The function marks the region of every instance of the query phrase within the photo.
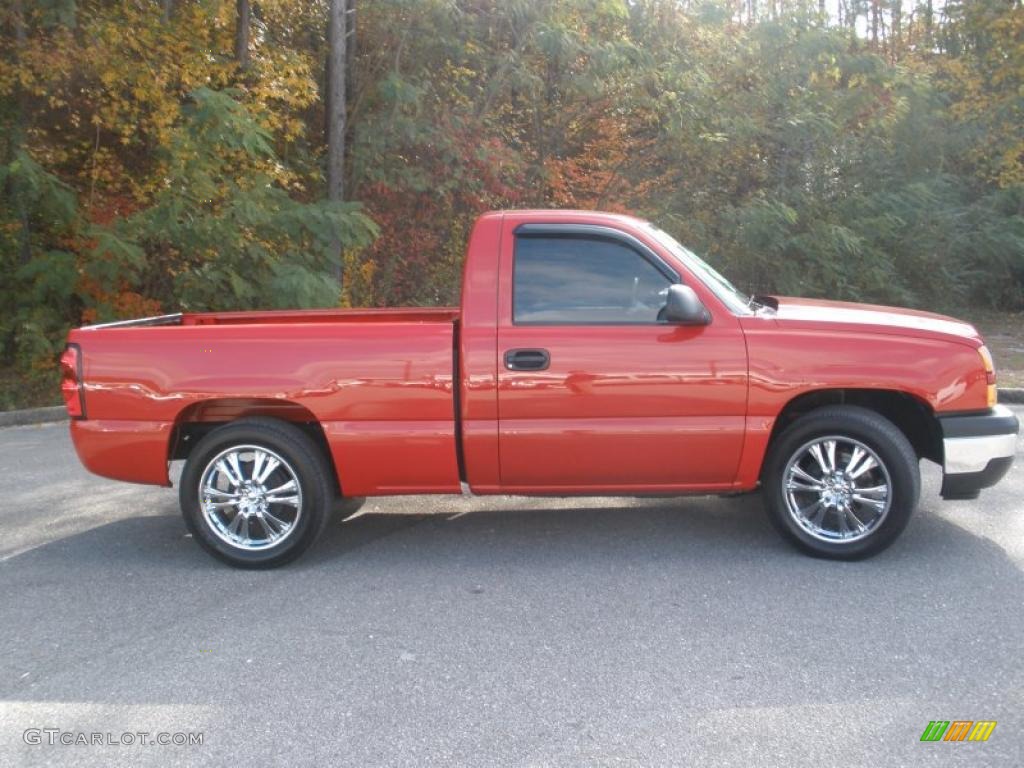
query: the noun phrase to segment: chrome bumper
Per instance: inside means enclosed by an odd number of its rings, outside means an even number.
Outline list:
[[[1004,406],[996,406],[984,413],[940,417],[939,422],[942,430],[944,457],[943,461],[944,477],[941,493],[944,498],[951,499],[976,498],[981,489],[995,484],[1006,474],[1013,462],[1019,430],[1019,422],[1014,413]]]
[[[990,436],[947,438],[943,439],[944,455],[944,472],[953,474],[978,472],[983,471],[992,459],[1006,457],[1014,457],[1017,439],[1016,433]]]

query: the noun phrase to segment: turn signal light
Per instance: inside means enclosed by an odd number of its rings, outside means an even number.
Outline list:
[[[81,355],[80,348],[73,344],[67,346],[60,359],[61,383],[61,392],[69,415],[73,418],[85,418],[85,413],[84,395],[81,377]]]
[[[987,387],[987,404],[989,408],[993,407],[997,404],[998,396],[996,384],[996,378],[993,359],[990,352],[986,346],[982,345],[978,350],[980,356],[986,373]]]

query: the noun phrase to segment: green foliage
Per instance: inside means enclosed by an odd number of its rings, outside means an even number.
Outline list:
[[[910,305],[949,311],[968,305],[1019,307],[1024,303],[1021,185],[1000,190],[986,180],[985,164],[978,164],[976,119],[961,120],[949,107],[949,97],[940,90],[930,63],[915,61],[893,67],[875,47],[851,40],[846,31],[792,19],[767,21],[718,39],[724,44],[697,57],[716,73],[714,81],[687,72],[690,55],[672,51],[684,43],[662,30],[650,34],[664,45],[647,50],[660,82],[673,96],[643,103],[656,114],[665,138],[657,143],[658,167],[669,169],[659,182],[666,195],[635,206],[708,255],[739,283],[750,290]],[[653,3],[637,14],[652,13],[663,6]]]
[[[25,380],[51,370],[69,325],[183,309],[453,303],[457,300],[464,242],[477,214],[487,209],[526,207],[590,208],[633,212],[657,222],[748,290],[904,304],[954,312],[967,306],[1021,309],[1024,303],[1024,18],[1020,0],[950,0],[929,16],[926,3],[844,1],[841,17],[820,14],[818,0],[550,0],[357,0],[349,102],[348,196],[361,204],[323,202],[325,1],[269,0],[254,4],[247,70],[233,60],[235,5],[231,0],[177,0],[166,17],[160,3],[129,0],[0,3],[0,270],[0,367],[16,364]]]
[[[268,132],[247,112],[234,93],[201,88],[194,91],[162,159],[165,182],[148,207],[118,221],[112,227],[99,230],[89,274],[108,291],[115,290],[119,281],[154,286],[147,294],[164,305],[193,310],[337,306],[341,285],[331,277],[341,265],[337,242],[354,248],[367,245],[377,234],[377,228],[356,203],[298,202],[276,183],[270,172],[277,161]],[[162,283],[159,279],[167,274],[172,278]]]
[[[6,185],[15,206],[23,206],[29,210],[31,215],[44,219],[48,224],[49,229],[59,230],[67,228],[74,220],[77,212],[77,204],[74,190],[40,165],[22,147],[15,147],[13,151],[13,157],[9,163],[0,167],[0,187]]]
[[[0,287],[0,302],[6,308],[0,317],[0,359],[20,361],[24,372],[31,374],[34,369],[48,369],[63,346],[63,337],[68,326],[76,319],[75,290],[77,275],[74,255],[57,247],[77,221],[77,208],[73,191],[45,169],[21,148],[15,148],[9,163],[0,167],[0,189],[7,192],[0,200],[0,270],[4,277]]]

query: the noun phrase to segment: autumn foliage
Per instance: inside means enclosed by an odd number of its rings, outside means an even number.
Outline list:
[[[236,59],[236,0],[8,0],[0,11],[0,301],[0,366],[47,377],[69,325],[184,309],[454,303],[465,238],[478,212],[501,207],[568,207],[628,211],[653,219],[749,290],[818,295],[950,309],[972,303],[1020,309],[1024,304],[1024,15],[1020,0],[838,2],[795,0],[755,3],[746,0],[350,0],[355,31],[350,39],[346,204],[325,201],[324,96],[327,0],[264,0],[253,2],[245,66]]]

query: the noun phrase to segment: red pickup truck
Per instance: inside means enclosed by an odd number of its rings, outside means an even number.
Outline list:
[[[1019,425],[1011,411],[997,405],[993,362],[977,331],[968,323],[926,312],[796,298],[745,296],[702,260],[652,224],[627,216],[571,211],[512,211],[483,214],[470,236],[459,308],[188,313],[74,329],[62,359],[62,386],[77,454],[89,471],[120,480],[169,486],[169,461],[185,459],[179,495],[185,522],[201,545],[233,566],[270,567],[295,558],[315,541],[337,499],[398,494],[666,495],[739,493],[761,488],[771,520],[784,536],[813,555],[849,559],[875,554],[897,538],[918,502],[920,457],[942,465],[944,498],[972,498],[1005,475],[1013,459]]]

